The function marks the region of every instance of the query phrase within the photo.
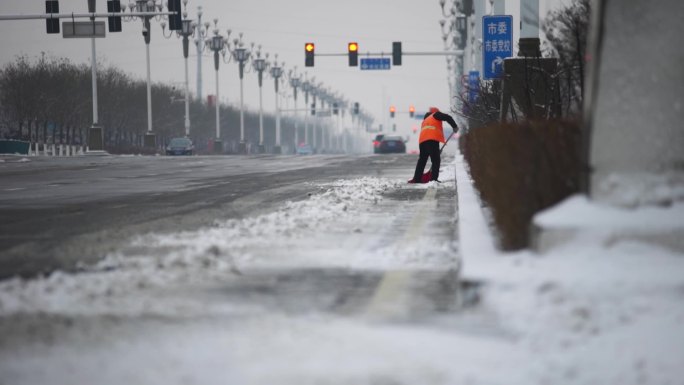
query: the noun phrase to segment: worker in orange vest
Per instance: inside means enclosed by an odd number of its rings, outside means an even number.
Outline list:
[[[435,107],[431,107],[425,115],[424,119],[421,125],[421,131],[419,137],[419,145],[420,153],[413,179],[408,183],[421,183],[421,178],[429,156],[431,163],[431,177],[430,181],[438,181],[441,159],[440,148],[439,144],[445,142],[443,130],[442,122],[446,121],[456,133],[458,129],[456,122],[450,115],[441,112]]]

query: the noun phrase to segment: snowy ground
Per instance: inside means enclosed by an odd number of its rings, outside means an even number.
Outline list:
[[[44,279],[0,281],[0,384],[446,384],[683,384],[684,374],[684,255],[626,240],[605,243],[601,238],[576,240],[541,256],[530,252],[503,255],[495,250],[477,198],[459,157],[442,168],[442,184],[407,186],[404,176],[347,180],[316,186],[317,192],[308,199],[256,217],[223,221],[210,228],[170,235],[148,234],[135,239],[99,264],[77,275],[56,273]],[[429,311],[416,315],[422,304],[408,294],[417,287],[416,277],[449,277],[458,270],[463,280],[483,283],[479,305],[455,311]],[[364,281],[380,282],[360,304],[337,304],[332,311],[320,311],[320,304],[336,301],[328,282],[348,280],[352,271],[353,286],[363,293]],[[244,275],[259,278],[253,286],[228,302],[231,287],[238,287]],[[455,180],[458,188],[458,213],[442,200],[453,189]],[[296,272],[284,286],[275,272]],[[318,293],[303,290],[310,279]],[[419,191],[423,199],[407,199]],[[408,198],[397,203],[391,196]]]

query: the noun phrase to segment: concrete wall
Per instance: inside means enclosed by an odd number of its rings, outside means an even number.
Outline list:
[[[594,35],[591,41],[593,45],[585,109],[589,137],[588,152],[591,173],[589,191],[592,198],[619,205],[666,204],[673,200],[684,200],[684,42],[684,1],[678,0],[631,0],[628,5],[622,0],[599,0],[592,3],[598,17],[593,23]]]

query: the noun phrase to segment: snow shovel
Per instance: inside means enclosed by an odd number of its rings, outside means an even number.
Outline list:
[[[430,169],[421,176],[421,179],[419,183],[425,184],[426,183],[430,182],[431,178],[431,169]],[[440,149],[440,156],[442,152],[442,151],[451,138],[455,133],[455,131],[449,135],[449,136],[445,142]],[[407,182],[411,183],[414,180],[412,179]],[[415,182],[413,182],[413,183],[417,183]]]

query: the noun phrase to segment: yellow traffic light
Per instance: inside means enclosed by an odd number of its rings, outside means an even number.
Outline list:
[[[348,45],[348,62],[349,66],[358,66],[358,43],[354,42],[349,42]]]
[[[397,109],[393,106],[390,106],[390,117],[393,118],[394,118],[396,110]]]
[[[409,108],[409,113],[410,117],[414,117],[415,109],[416,108],[412,105],[410,105]]]
[[[305,43],[305,66],[308,67],[313,67],[314,65],[314,53],[315,47],[314,43],[308,42],[309,43]]]

